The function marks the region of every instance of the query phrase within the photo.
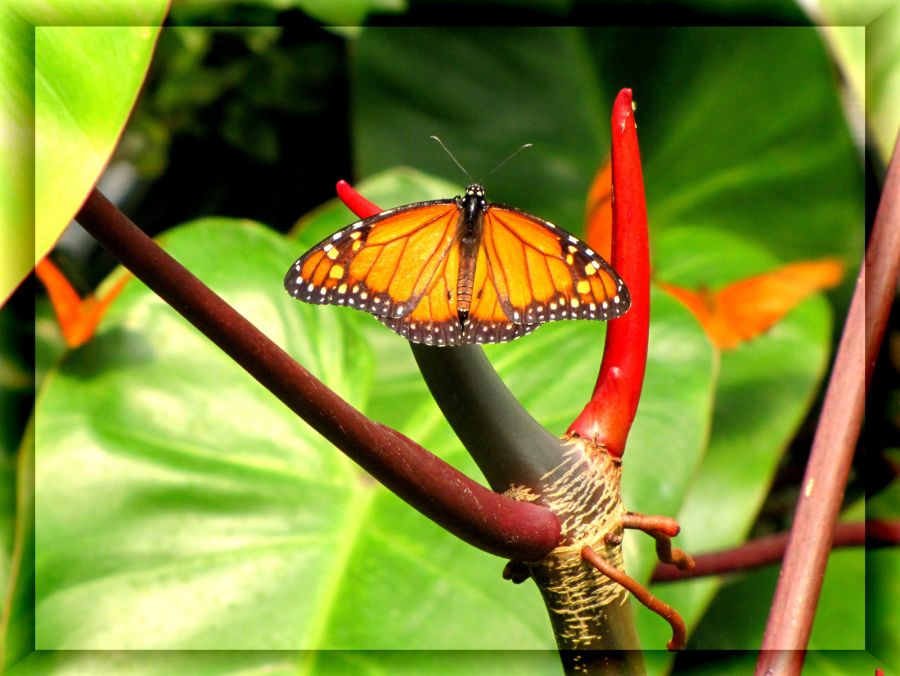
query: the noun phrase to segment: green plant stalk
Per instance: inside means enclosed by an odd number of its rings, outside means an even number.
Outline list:
[[[624,507],[620,493],[621,463],[597,445],[585,440],[574,438],[567,442],[562,463],[542,479],[541,497],[560,518],[565,541],[546,557],[528,566],[541,592],[548,610],[560,650],[573,669],[588,662],[593,651],[611,651],[602,662],[592,665],[595,670],[603,664],[619,673],[642,673],[643,665],[627,591],[597,570],[582,558],[581,550],[587,544],[615,568],[623,568],[622,544]]]
[[[539,487],[541,478],[559,465],[562,454],[561,440],[542,427],[516,399],[493,368],[481,347],[476,345],[445,348],[410,343],[411,349],[426,383],[440,409],[460,440],[476,462],[494,491],[503,492],[514,486],[526,486],[536,491]]]

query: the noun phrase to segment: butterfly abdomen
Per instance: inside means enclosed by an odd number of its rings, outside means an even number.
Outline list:
[[[480,242],[475,239],[464,235],[460,244],[460,260],[456,292],[457,296],[457,312],[462,326],[466,323],[471,306],[475,281],[475,265]]]
[[[460,259],[457,286],[457,313],[462,326],[466,324],[471,306],[475,281],[475,268],[483,231],[483,216],[486,205],[483,195],[483,189],[478,186],[470,186],[463,201],[458,228],[460,239]]]

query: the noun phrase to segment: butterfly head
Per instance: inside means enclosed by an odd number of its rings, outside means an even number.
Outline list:
[[[483,198],[485,194],[485,190],[483,186],[476,183],[474,183],[467,186],[466,193],[467,196],[471,196]]]

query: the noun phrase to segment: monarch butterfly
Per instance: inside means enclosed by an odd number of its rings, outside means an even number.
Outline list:
[[[328,237],[299,258],[286,273],[284,287],[293,297],[309,303],[343,305],[366,311],[409,341],[439,346],[505,342],[531,332],[544,322],[567,319],[613,319],[627,312],[631,300],[623,282],[606,261],[577,238],[551,223],[511,207],[486,202],[484,187],[475,183],[468,186],[464,196],[409,204],[392,209],[354,223]]]

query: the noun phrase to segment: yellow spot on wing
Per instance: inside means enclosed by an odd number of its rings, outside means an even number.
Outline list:
[[[344,268],[339,265],[333,265],[329,272],[329,277],[337,279],[342,277],[344,273]]]
[[[332,260],[334,260],[338,257],[339,253],[337,248],[331,248],[327,253],[327,257]]]
[[[581,294],[586,294],[590,291],[591,287],[589,282],[585,280],[581,280],[577,283],[576,290]]]
[[[589,263],[589,264],[585,266],[584,270],[585,274],[590,275],[596,274],[597,268],[595,268],[593,264]]]

